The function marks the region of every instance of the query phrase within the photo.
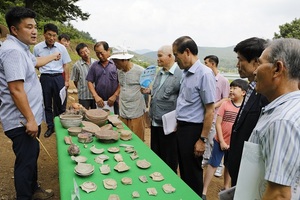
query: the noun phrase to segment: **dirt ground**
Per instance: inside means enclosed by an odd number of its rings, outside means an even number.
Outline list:
[[[43,133],[46,131],[47,127],[44,122],[42,125],[42,130],[40,139],[41,141],[54,159],[54,162],[49,158],[45,151],[41,148],[38,164],[39,174],[39,181],[44,189],[48,189],[49,188],[53,190],[55,194],[52,200],[59,200],[60,198],[58,174],[57,152],[56,143],[56,137],[54,133],[50,138],[44,138]],[[3,131],[0,123],[0,200],[15,200],[14,177],[13,172],[15,156],[12,150],[12,143],[10,139],[6,137]],[[218,200],[218,191],[222,188],[223,182],[223,177],[219,178],[214,177],[210,185],[207,196],[207,200]],[[148,133],[150,132],[149,128],[146,128],[146,139],[145,144],[149,145],[150,134]],[[73,98],[77,99],[77,94],[70,94]],[[67,103],[70,103],[70,98]]]

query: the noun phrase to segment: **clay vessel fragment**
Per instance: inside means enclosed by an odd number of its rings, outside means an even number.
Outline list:
[[[175,192],[175,188],[170,184],[164,184],[162,187],[164,191],[164,192],[168,194],[168,193],[172,193]]]

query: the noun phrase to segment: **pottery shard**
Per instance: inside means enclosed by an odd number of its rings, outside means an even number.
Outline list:
[[[113,130],[113,126],[111,124],[107,124],[103,126],[102,125],[101,130]]]
[[[131,185],[132,183],[132,179],[129,177],[125,177],[121,179],[121,182],[125,185]]]
[[[164,180],[164,178],[160,172],[155,172],[151,174],[150,173],[150,177],[151,177],[153,181],[160,181]]]
[[[68,145],[72,144],[72,140],[71,136],[65,136],[64,139],[65,143]]]
[[[102,130],[95,132],[95,137],[101,140],[102,141],[117,141],[119,139],[119,135],[117,131],[113,130]]]
[[[114,179],[108,178],[109,179],[104,179],[103,182],[105,188],[108,189],[116,189],[117,187],[117,183]]]
[[[156,188],[147,188],[147,191],[150,196],[156,196],[157,195],[157,191]]]
[[[83,131],[92,133],[94,136],[95,132],[100,131],[100,127],[94,123],[86,121],[82,121],[82,126],[83,124],[82,131]]]
[[[120,134],[120,138],[123,140],[128,141],[126,140],[131,140],[132,138],[132,132],[130,130],[126,130],[123,129],[119,130]]]
[[[122,124],[122,122],[118,117],[118,115],[110,115],[106,118],[115,126],[118,127],[122,126],[123,128]]]
[[[120,197],[116,194],[110,194],[108,200],[120,200]]]
[[[139,180],[144,183],[147,183],[148,181],[146,176],[144,175],[140,176],[139,175]]]
[[[96,191],[97,187],[97,185],[95,183],[88,181],[86,182],[85,182],[81,185],[80,186],[82,189],[83,190],[88,193],[93,192],[91,191]]]
[[[116,154],[115,153],[114,158],[117,162],[122,162],[123,160],[123,158],[121,154]]]
[[[118,162],[118,163],[114,168],[115,170],[119,172],[123,172],[129,170],[130,168],[131,167],[127,166],[125,162]]]
[[[68,151],[69,155],[74,156],[79,155],[80,151],[79,147],[75,144],[71,144],[68,148]]]
[[[172,193],[175,192],[175,188],[170,184],[164,184],[162,187],[164,191],[164,192],[168,194],[168,193]]]
[[[135,198],[139,198],[140,196],[139,192],[135,191],[132,192],[132,197]]]
[[[105,165],[107,164],[103,165],[100,167],[100,170],[101,174],[109,174],[111,171],[109,165]]]

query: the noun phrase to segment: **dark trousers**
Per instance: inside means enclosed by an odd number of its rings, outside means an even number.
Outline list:
[[[183,181],[191,188],[201,197],[203,188],[203,170],[201,164],[203,157],[195,157],[194,150],[194,146],[197,141],[200,137],[203,126],[203,123],[198,123],[178,122],[177,129],[177,136],[178,152],[180,175]]]
[[[15,161],[14,170],[14,180],[17,197],[17,200],[31,200],[34,192],[38,188],[37,180],[38,176],[37,169],[37,162],[39,154],[40,149],[38,141],[34,138],[30,137],[25,131],[27,130],[23,127],[19,127],[5,132],[6,136],[11,139],[13,143],[12,147],[16,157]],[[39,135],[41,129],[39,125]]]
[[[176,136],[176,132],[170,133],[172,134],[166,135],[164,134],[163,127],[157,127],[151,126],[151,148],[168,166],[176,173],[177,173],[178,161],[177,140]]]
[[[54,127],[54,123],[53,121],[54,117],[59,115],[65,112],[66,110],[66,106],[67,100],[65,100],[63,104],[61,103],[60,94],[60,90],[65,86],[65,82],[62,75],[48,75],[42,74],[40,78],[40,80],[43,92],[44,104],[45,108],[46,122],[49,129],[55,128]]]

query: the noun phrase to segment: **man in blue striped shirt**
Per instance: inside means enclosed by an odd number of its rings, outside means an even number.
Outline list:
[[[270,103],[262,109],[260,118],[249,139],[250,142],[256,143],[261,145],[263,157],[265,165],[265,175],[264,177],[267,182],[267,186],[262,199],[286,199],[299,200],[300,198],[300,122],[300,93],[298,86],[300,75],[300,40],[294,39],[279,39],[271,42],[263,52],[258,60],[259,66],[254,72],[256,84],[256,91],[266,96]]]

